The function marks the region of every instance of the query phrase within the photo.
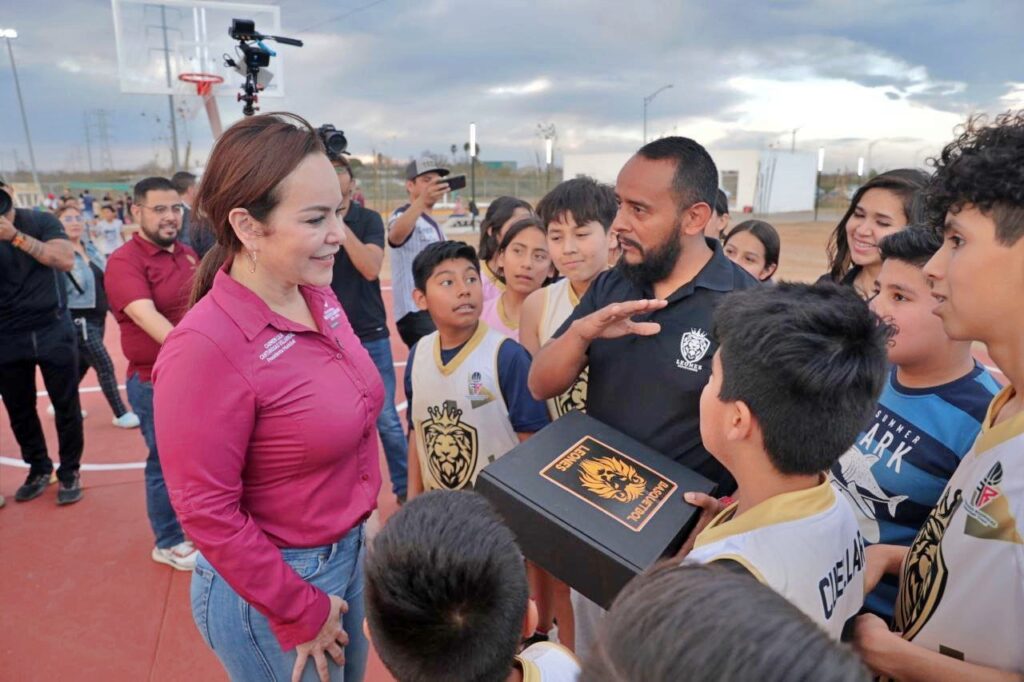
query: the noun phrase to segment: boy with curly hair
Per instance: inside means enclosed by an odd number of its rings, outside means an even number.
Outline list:
[[[854,640],[865,661],[880,675],[911,682],[918,680],[1020,680],[1024,670],[1024,392],[1024,206],[1024,111],[1005,113],[989,124],[984,118],[971,119],[958,139],[943,149],[925,199],[935,225],[942,226],[944,244],[923,270],[931,280],[935,310],[950,338],[985,342],[994,361],[1011,382],[992,401],[973,449],[964,457],[910,548],[880,545],[869,549],[868,589],[885,573],[901,573],[893,633],[877,615],[858,617]]]

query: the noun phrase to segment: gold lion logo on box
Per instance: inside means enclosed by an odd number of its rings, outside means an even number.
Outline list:
[[[616,457],[608,456],[580,461],[579,481],[589,491],[605,499],[610,499],[625,503],[633,501],[644,495],[646,488],[646,481],[632,466]]]

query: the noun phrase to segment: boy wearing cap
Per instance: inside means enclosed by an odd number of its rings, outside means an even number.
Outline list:
[[[414,288],[412,265],[415,258],[429,244],[446,240],[438,223],[431,218],[430,213],[434,205],[449,190],[443,179],[450,171],[428,160],[411,161],[406,168],[406,187],[410,202],[395,210],[387,221],[387,237],[391,255],[393,300],[393,308],[397,328],[404,343],[410,348],[422,337],[436,330],[427,311],[420,311],[414,302],[412,295]]]

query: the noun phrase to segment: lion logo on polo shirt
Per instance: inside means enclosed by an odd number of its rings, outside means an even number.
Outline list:
[[[428,469],[436,482],[445,489],[462,489],[469,485],[476,467],[478,454],[478,442],[477,429],[461,421],[463,411],[459,409],[454,401],[444,401],[441,407],[427,407],[430,418],[422,423]]]
[[[711,344],[706,332],[698,329],[692,329],[682,335],[680,343],[680,351],[682,358],[676,362],[677,367],[698,373],[703,369],[703,365],[697,363],[706,356]]]

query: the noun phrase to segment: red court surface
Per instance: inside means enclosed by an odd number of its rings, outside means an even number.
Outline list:
[[[95,374],[90,372],[82,384],[81,403],[87,413],[82,477],[84,500],[68,507],[55,506],[56,484],[40,497],[25,503],[14,503],[14,492],[27,475],[4,408],[0,407],[0,493],[8,500],[0,512],[0,682],[34,682],[40,680],[198,682],[227,680],[226,674],[200,637],[192,619],[189,601],[190,574],[151,561],[153,538],[146,516],[143,472],[146,450],[139,429],[122,430],[111,425],[112,413],[99,389]],[[127,363],[121,352],[117,324],[108,316],[105,343],[115,361],[118,379],[123,385]],[[405,400],[401,378],[407,353],[390,320],[399,394],[395,400],[401,407]],[[43,395],[37,404],[52,459],[58,459],[54,420],[45,413],[50,401]],[[397,509],[382,455],[381,468],[384,478],[378,502],[382,521]],[[366,679],[370,682],[386,682],[392,680],[372,650]],[[383,292],[390,311],[390,291]]]
[[[110,424],[112,415],[91,372],[82,385],[82,405],[87,411],[82,478],[86,494],[80,503],[59,509],[55,504],[56,485],[28,503],[15,503],[12,496],[26,474],[4,410],[0,420],[0,493],[8,498],[6,507],[0,510],[0,682],[33,682],[37,680],[197,682],[226,680],[226,676],[193,624],[189,603],[189,575],[151,561],[152,536],[146,517],[142,467],[146,454],[140,431],[119,429]],[[124,383],[126,364],[120,349],[117,325],[108,317],[106,344],[115,360],[119,380]],[[401,378],[407,353],[391,323],[399,395],[395,399],[401,407],[405,401]],[[52,456],[56,460],[56,438],[52,419],[44,412],[50,401],[44,396],[39,399],[39,410]],[[382,521],[396,509],[382,456],[381,465],[385,478],[379,500]],[[372,651],[366,680],[382,682],[392,680]],[[980,348],[978,355],[987,365],[992,365]],[[390,311],[390,291],[383,292]]]

